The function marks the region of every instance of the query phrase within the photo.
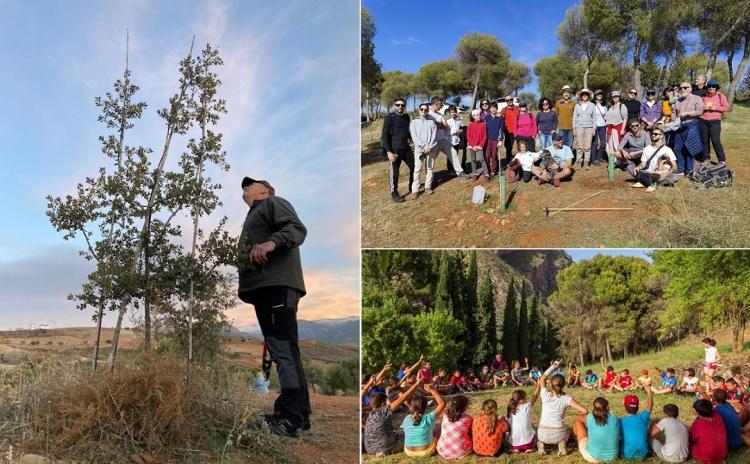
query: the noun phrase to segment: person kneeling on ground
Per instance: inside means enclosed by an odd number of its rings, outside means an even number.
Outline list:
[[[682,422],[677,419],[679,412],[678,406],[674,404],[667,404],[663,406],[663,411],[666,417],[651,426],[650,433],[652,447],[655,455],[663,461],[677,463],[685,461],[689,455],[689,433],[687,428]]]
[[[674,174],[676,167],[676,157],[673,151],[667,146],[663,144],[664,134],[663,130],[658,127],[653,129],[650,135],[652,143],[643,150],[640,164],[633,169],[632,173],[637,181],[631,186],[637,188],[647,187],[646,192],[653,192],[656,188],[657,184],[662,183],[672,184],[677,180]]]
[[[632,170],[640,161],[644,149],[649,143],[649,138],[647,133],[641,129],[641,122],[637,119],[631,119],[628,123],[629,132],[623,137],[617,148],[616,157],[616,166],[625,169],[632,174]]]
[[[549,156],[542,156],[541,166],[534,166],[531,168],[533,175],[537,177],[541,183],[548,182],[559,188],[561,181],[572,176],[573,172],[572,168],[573,160],[573,155],[569,146],[563,145],[563,136],[556,133],[553,136],[553,145],[547,148]]]

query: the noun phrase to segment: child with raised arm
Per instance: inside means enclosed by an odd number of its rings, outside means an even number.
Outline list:
[[[507,415],[510,426],[510,431],[509,442],[512,453],[531,453],[537,447],[537,438],[536,433],[532,426],[532,412],[533,406],[539,397],[541,388],[538,383],[531,399],[527,399],[527,393],[523,390],[516,390],[512,393],[507,406]]]
[[[408,457],[423,457],[435,455],[436,449],[437,439],[433,437],[434,428],[437,420],[441,415],[445,407],[445,402],[439,392],[430,385],[425,385],[424,388],[433,398],[436,404],[436,408],[433,412],[426,413],[428,400],[423,395],[416,395],[411,398],[408,404],[410,413],[403,420],[401,427],[404,431],[404,451]]]
[[[470,434],[472,426],[472,417],[466,414],[469,402],[467,397],[463,395],[458,395],[452,398],[445,412],[441,425],[441,431],[439,439],[437,443],[437,451],[440,456],[446,459],[459,459],[471,453],[472,449],[472,440]]]
[[[599,380],[598,376],[594,373],[592,369],[587,369],[582,385],[584,388],[591,389],[599,387]]]
[[[397,437],[393,429],[392,418],[392,413],[398,410],[404,402],[406,402],[419,387],[419,383],[415,383],[406,391],[402,393],[393,401],[388,404],[385,394],[380,393],[376,394],[371,401],[373,410],[368,415],[364,430],[364,442],[366,453],[378,456],[383,456],[397,452]]]
[[[513,367],[511,371],[511,376],[509,384],[512,386],[526,386],[527,384],[523,376],[523,372],[529,370],[528,360],[526,357],[526,368],[521,368],[520,362],[516,360],[513,361]]]
[[[661,380],[661,388],[656,388],[652,389],[654,394],[661,394],[674,393],[676,386],[676,381],[675,370],[672,368],[668,368],[664,371],[657,367],[654,367]]]
[[[560,361],[554,361],[551,366],[547,369],[538,382],[540,389],[540,397],[542,401],[542,409],[539,423],[537,448],[540,455],[546,454],[544,448],[545,444],[558,444],[558,455],[567,455],[567,449],[566,442],[570,433],[563,422],[565,411],[569,405],[585,415],[589,411],[564,392],[565,378],[560,375],[553,375],[550,381],[551,392],[546,387],[546,380],[551,373],[559,368]]]
[[[621,452],[624,457],[628,459],[641,459],[646,457],[649,452],[648,436],[649,428],[653,406],[653,394],[650,386],[646,386],[645,389],[647,396],[647,405],[644,411],[638,412],[639,406],[639,398],[634,395],[626,395],[624,399],[624,406],[627,413],[620,419],[621,441]]]
[[[599,376],[599,388],[603,390],[607,390],[611,392],[617,380],[617,376],[613,366],[604,366],[604,357],[601,357],[600,360],[601,365],[604,372],[600,378]]]
[[[472,427],[472,440],[474,453],[481,456],[494,456],[498,454],[504,441],[506,435],[510,429],[510,425],[506,419],[498,414],[498,407],[496,401],[492,399],[487,399],[482,404],[482,409],[480,413],[473,418]]]
[[[568,379],[568,387],[572,387],[581,386],[581,372],[577,369],[575,365],[569,362],[568,367],[569,376]]]

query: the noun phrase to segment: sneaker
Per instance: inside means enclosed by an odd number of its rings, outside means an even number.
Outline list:
[[[301,431],[306,432],[311,432],[311,423],[309,417],[306,417],[303,422],[301,429]]]
[[[591,166],[590,162],[588,165],[587,163],[584,167],[584,170],[589,170]]]
[[[567,442],[559,442],[558,445],[558,453],[556,453],[560,456],[564,456],[568,454],[566,443]]]
[[[464,172],[462,171],[456,175],[458,176],[456,177],[464,179],[469,179],[469,176]]]
[[[685,176],[685,175],[684,171],[681,171],[679,170],[675,172],[675,175],[678,176]]]
[[[545,445],[543,442],[539,441],[537,443],[537,453],[540,455],[544,455],[546,454],[545,449]]]
[[[417,199],[419,194],[417,193],[419,192],[413,192],[411,195],[411,200],[415,200]]]
[[[554,180],[553,178],[552,184],[556,187],[560,187],[561,182],[559,178],[555,178]]]
[[[426,194],[431,195],[434,193],[432,189],[430,188],[426,188],[425,191]]]
[[[638,182],[635,183],[630,186],[633,188],[641,188],[645,187],[642,183]]]
[[[288,437],[298,438],[297,428],[287,419],[280,416],[270,415],[264,415],[263,419],[248,422],[247,427],[252,430],[258,430],[266,426],[272,434]]]
[[[396,203],[400,203],[404,202],[404,200],[400,195],[398,192],[395,191],[391,193],[391,195],[392,201]]]
[[[656,185],[652,185],[648,187],[647,187],[645,191],[649,193],[654,192],[656,189]]]
[[[484,174],[484,176],[483,176],[485,181],[489,181],[490,179],[490,175],[488,174]]]

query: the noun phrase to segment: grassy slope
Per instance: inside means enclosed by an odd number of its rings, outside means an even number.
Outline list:
[[[615,369],[629,368],[632,373],[648,367],[654,379],[653,366],[663,368],[698,363],[702,360],[703,349],[698,339],[693,337],[680,344],[657,352],[635,356],[613,362]],[[689,426],[695,415],[691,408],[693,398],[672,395],[655,395],[653,418],[657,420],[664,417],[661,409],[664,404],[671,403],[678,405],[680,412],[680,419]],[[545,457],[535,455],[514,455],[504,454],[500,456],[499,462],[552,462],[568,464],[585,462],[577,451],[563,458],[559,457],[554,453]],[[469,415],[477,414],[484,400],[489,398],[496,399],[501,410],[505,408],[512,392],[511,388],[501,388],[493,391],[469,394]],[[365,456],[364,462],[381,464],[407,462],[432,463],[445,462],[442,458],[436,457],[417,460],[410,459],[401,453],[381,459],[377,459]],[[590,408],[594,399],[603,394],[596,390],[577,388],[568,391],[578,402]],[[622,403],[624,393],[605,393],[604,396],[609,400],[611,410],[620,417],[625,413]],[[744,449],[731,455],[726,463],[730,464],[750,462],[750,450]],[[459,461],[468,463],[483,462],[498,462],[498,458],[481,458],[473,455]],[[746,362],[747,355],[740,357],[733,357],[720,365],[720,373],[741,359]],[[719,337],[719,351],[724,354],[731,352],[729,343],[724,337]],[[537,425],[541,410],[541,402],[536,402],[533,411],[534,426]],[[566,425],[571,426],[576,415],[575,411],[568,409],[566,416]],[[584,366],[584,370],[590,367],[598,373],[602,368],[598,365]],[[652,457],[642,462],[653,463],[660,462],[657,458]],[[645,405],[645,393],[639,392],[640,401]],[[614,462],[628,462],[624,458]],[[527,387],[527,393],[531,394],[532,389]],[[395,421],[400,424],[400,420]]]

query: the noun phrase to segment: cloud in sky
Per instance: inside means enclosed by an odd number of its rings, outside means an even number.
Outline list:
[[[412,36],[409,36],[404,38],[391,38],[390,41],[391,45],[396,46],[406,45],[413,44],[421,44],[425,42]]]
[[[245,175],[269,179],[279,195],[291,201],[310,232],[301,252],[312,287],[302,309],[324,317],[324,302],[349,307],[350,315],[358,312],[358,305],[343,304],[341,283],[347,275],[359,275],[359,242],[358,159],[359,50],[358,9],[357,3],[292,1],[275,5],[257,1],[194,0],[177,9],[165,3],[114,1],[84,9],[61,4],[10,3],[0,20],[0,53],[15,67],[8,84],[0,87],[0,99],[15,111],[0,113],[0,156],[7,160],[0,176],[0,208],[5,214],[0,233],[0,261],[7,276],[15,269],[27,269],[27,274],[14,276],[30,288],[33,275],[48,276],[45,260],[64,246],[83,247],[80,241],[66,244],[44,216],[46,194],[63,195],[74,191],[75,183],[96,172],[103,159],[97,138],[108,130],[96,120],[98,112],[92,101],[112,89],[112,82],[122,75],[126,28],[130,33],[130,66],[134,81],[141,87],[138,97],[150,106],[126,138],[128,144],[152,147],[158,157],[164,138],[164,123],[155,113],[177,89],[178,61],[186,55],[193,33],[196,37],[196,52],[209,42],[219,50],[225,64],[217,70],[222,81],[218,96],[227,100],[227,112],[216,129],[224,134],[223,144],[232,168],[228,174],[209,169],[207,175],[225,187],[219,194],[223,207],[201,224],[209,229],[225,214],[231,231],[238,234],[248,207],[241,201],[240,180]],[[39,312],[57,306],[70,308],[64,294],[77,290],[87,272],[75,252],[58,256],[72,269],[25,305]],[[167,166],[175,166],[188,138],[174,137]],[[9,287],[0,305],[23,302],[23,295]],[[188,216],[180,216],[180,224],[188,224]]]

